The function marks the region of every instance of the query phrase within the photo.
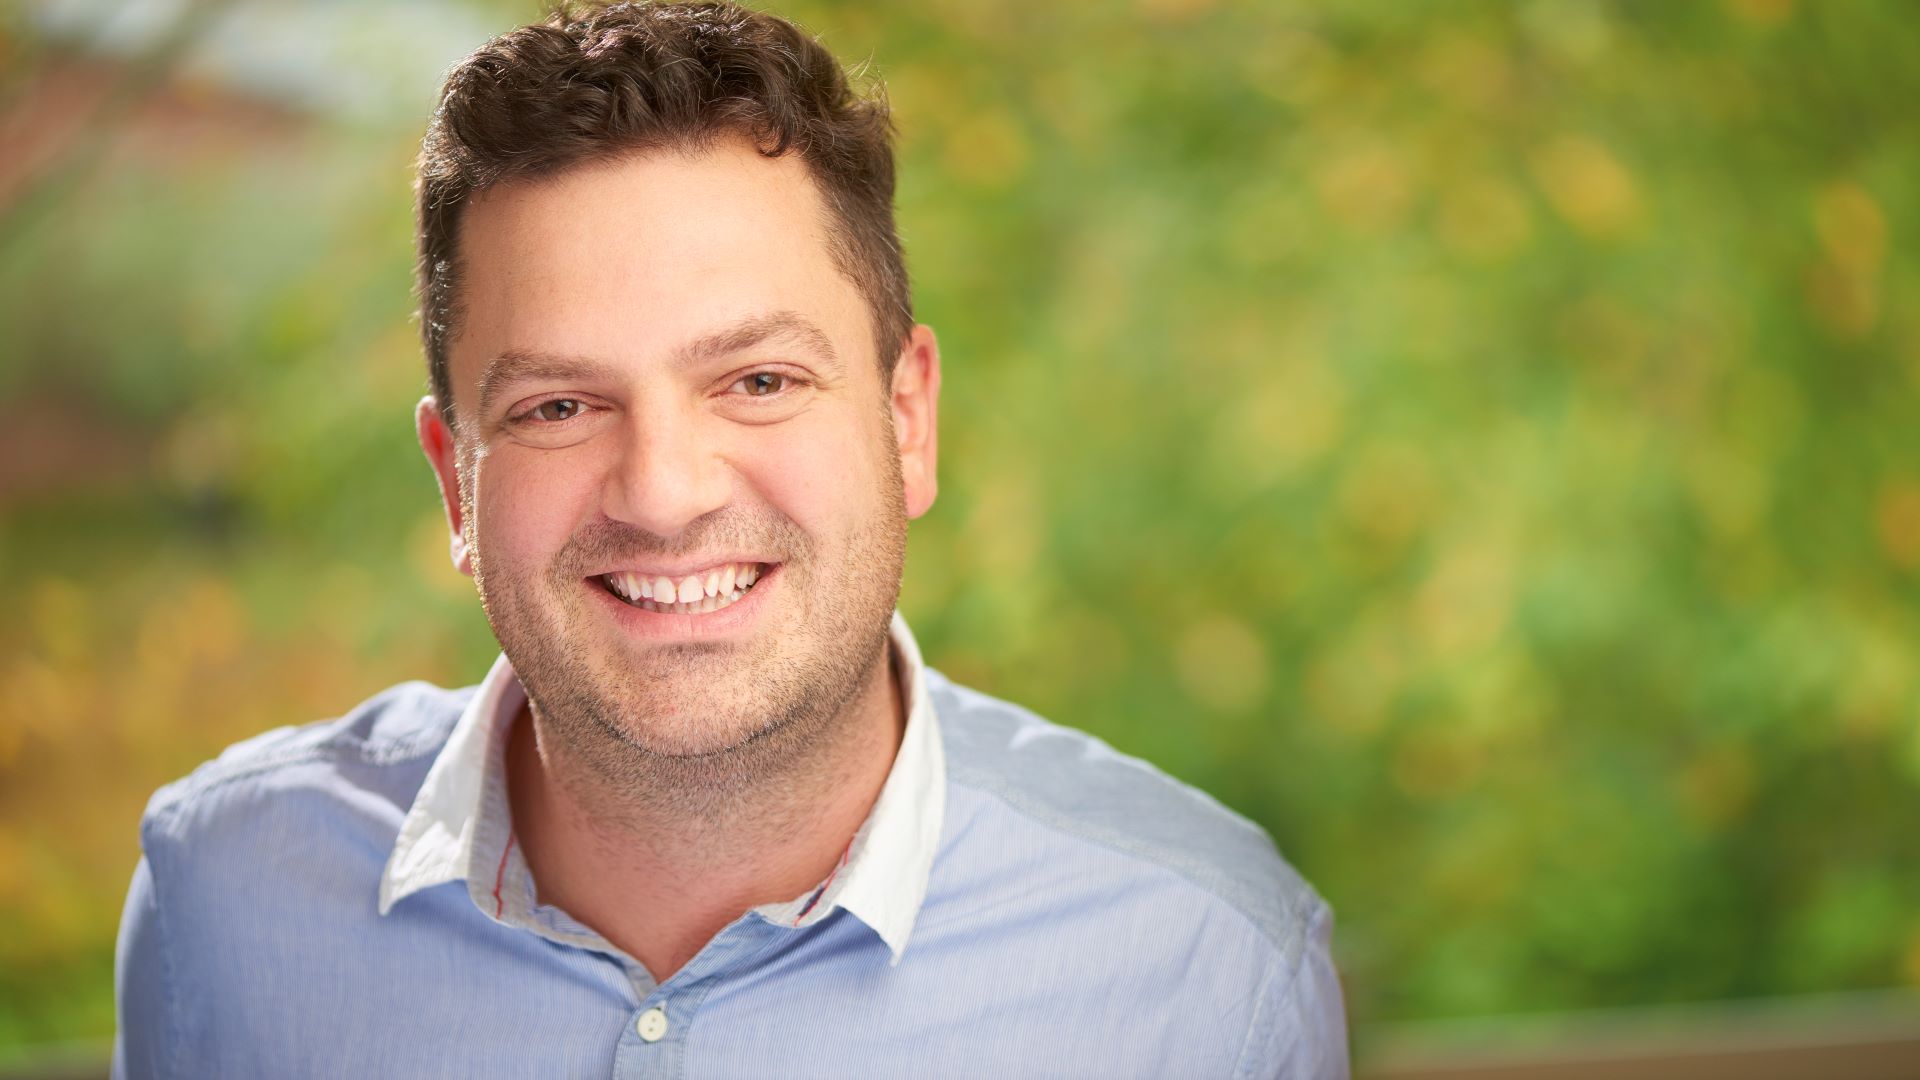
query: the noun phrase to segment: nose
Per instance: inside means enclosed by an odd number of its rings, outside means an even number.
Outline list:
[[[618,456],[607,478],[602,500],[604,514],[668,540],[680,534],[690,523],[725,505],[731,493],[731,473],[713,433],[706,430],[701,418],[659,409],[631,412],[624,417]]]

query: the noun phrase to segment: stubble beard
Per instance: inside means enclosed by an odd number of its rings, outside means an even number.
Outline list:
[[[786,517],[719,516],[697,522],[671,545],[649,533],[605,521],[572,537],[545,570],[489,563],[476,536],[469,535],[475,582],[491,627],[526,691],[547,764],[570,793],[600,821],[673,822],[719,834],[753,819],[782,832],[800,828],[813,793],[840,780],[834,765],[850,761],[848,741],[858,735],[856,704],[888,657],[888,628],[898,598],[905,553],[906,517],[898,461],[888,457],[891,469],[878,511],[849,537],[840,566],[821,565],[815,542]],[[670,558],[733,547],[780,553],[780,595],[773,598],[792,619],[750,643],[657,644],[637,651],[605,636],[606,620],[591,610],[581,582],[591,568],[648,558]],[[470,505],[464,516],[471,532],[477,520]]]

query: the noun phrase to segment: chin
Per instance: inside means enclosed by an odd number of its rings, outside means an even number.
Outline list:
[[[741,721],[715,725],[709,713],[700,730],[688,730],[668,718],[653,716],[637,719],[628,717],[618,724],[618,732],[623,743],[650,755],[671,758],[692,758],[713,756],[736,750],[757,740],[777,725],[763,720],[756,723]]]

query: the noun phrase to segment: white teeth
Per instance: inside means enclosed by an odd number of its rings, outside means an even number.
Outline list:
[[[727,564],[704,575],[689,575],[678,583],[667,577],[648,578],[633,572],[616,571],[606,574],[603,579],[611,591],[630,603],[645,610],[664,613],[695,614],[715,611],[739,600],[758,580],[762,571],[758,564]]]

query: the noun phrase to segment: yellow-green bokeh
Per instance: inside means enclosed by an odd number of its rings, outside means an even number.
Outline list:
[[[936,666],[1159,763],[1264,824],[1337,909],[1339,956],[1356,1022],[1920,984],[1920,662],[1920,261],[1920,30],[1900,3],[1023,3],[971,0],[904,5],[812,1],[785,9],[888,84],[901,133],[900,213],[920,315],[938,329],[946,362],[941,500],[914,530],[903,606]],[[163,83],[178,129],[130,109],[103,153],[0,247],[0,635],[0,1047],[110,1032],[112,941],[145,796],[239,736],[332,715],[397,680],[476,681],[492,646],[468,584],[446,564],[443,520],[409,425],[424,379],[410,321],[408,161],[429,101],[399,101],[381,121],[272,110],[253,128],[195,126],[230,90]],[[7,44],[22,71],[60,58],[19,24]],[[519,10],[475,9],[504,29]]]

